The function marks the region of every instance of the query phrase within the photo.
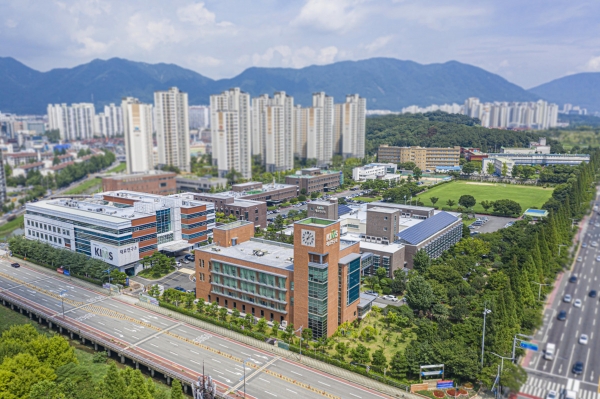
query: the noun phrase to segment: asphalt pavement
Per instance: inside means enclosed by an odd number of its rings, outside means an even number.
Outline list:
[[[545,397],[549,390],[554,390],[560,393],[565,387],[578,388],[579,392],[578,399],[596,399],[600,398],[598,385],[600,381],[600,325],[597,321],[600,304],[599,298],[591,298],[588,293],[592,290],[600,291],[600,263],[595,258],[600,255],[600,247],[592,247],[592,241],[600,242],[600,223],[600,216],[593,214],[582,232],[581,242],[586,244],[586,248],[580,248],[576,256],[581,256],[582,261],[576,261],[571,271],[564,273],[557,285],[555,296],[547,306],[544,313],[544,324],[534,337],[539,346],[539,351],[527,356],[523,364],[528,373],[528,379],[521,392],[534,397]],[[555,343],[556,352],[553,360],[544,360],[543,355],[547,343]],[[583,362],[583,373],[578,375],[572,372],[573,364],[579,361]],[[587,334],[590,341],[586,344],[579,344],[580,334]],[[566,321],[558,321],[557,316],[561,310],[567,311]],[[574,306],[574,301],[578,299],[583,302],[580,308]],[[573,283],[568,281],[572,275],[577,275],[577,282]],[[568,303],[563,300],[566,294],[571,295],[572,300]]]
[[[26,302],[32,302],[54,311],[57,316],[61,315],[63,310],[59,293],[66,289],[64,308],[65,318],[74,320],[102,333],[112,336],[114,340],[150,353],[172,363],[199,373],[204,369],[219,383],[242,391],[244,370],[241,359],[247,359],[246,370],[246,391],[248,397],[261,398],[279,397],[294,398],[324,398],[323,392],[334,397],[345,399],[377,399],[389,397],[338,378],[314,370],[289,360],[276,357],[271,354],[210,333],[204,330],[126,303],[115,297],[110,297],[52,277],[23,266],[17,269],[11,267],[9,262],[2,260],[0,264],[0,290],[9,290]]]

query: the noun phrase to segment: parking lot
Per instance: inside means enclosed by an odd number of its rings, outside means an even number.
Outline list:
[[[132,277],[132,280],[144,284],[148,288],[155,284],[161,285],[166,289],[170,288],[181,287],[187,290],[191,290],[195,289],[195,282],[193,281],[194,275],[194,262],[184,263],[184,255],[180,256],[176,256],[176,260],[182,265],[176,271],[158,280],[151,280],[138,276]]]
[[[508,222],[514,222],[518,218],[501,217],[497,216],[481,215],[475,215],[479,218],[487,217],[488,219],[487,223],[484,224],[471,229],[471,232],[487,233],[494,232],[500,229],[505,227]]]

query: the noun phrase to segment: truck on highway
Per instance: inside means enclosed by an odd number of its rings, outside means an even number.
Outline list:
[[[552,343],[547,343],[546,346],[544,353],[544,359],[548,360],[552,360],[554,357],[556,349],[556,345]]]

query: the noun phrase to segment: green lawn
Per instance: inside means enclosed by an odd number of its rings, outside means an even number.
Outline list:
[[[64,194],[78,195],[88,193],[89,195],[90,191],[96,191],[100,187],[102,183],[102,179],[98,177],[91,179],[87,180],[80,184],[66,191]]]
[[[19,216],[13,220],[6,223],[0,226],[0,235],[4,235],[10,233],[16,229],[22,227],[24,223],[24,216],[22,215],[20,216]]]
[[[369,202],[379,201],[383,198],[379,197],[355,197],[354,200],[358,201]]]
[[[423,202],[425,206],[433,206],[429,198],[438,196],[439,200],[435,205],[440,208],[447,207],[446,202],[450,199],[455,201],[454,209],[458,206],[458,199],[463,195],[470,194],[476,199],[477,203],[474,208],[474,211],[483,213],[485,209],[479,204],[484,200],[493,201],[501,199],[510,199],[519,203],[524,211],[528,208],[534,207],[539,208],[552,196],[553,187],[546,188],[531,186],[514,185],[490,183],[481,183],[473,181],[455,181],[438,186],[426,191],[418,196],[419,200]]]
[[[126,164],[124,161],[117,166],[107,171],[107,173],[120,173],[126,170]]]

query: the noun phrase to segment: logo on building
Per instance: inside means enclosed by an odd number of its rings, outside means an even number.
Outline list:
[[[338,240],[338,231],[336,230],[331,230],[326,236],[326,246],[329,246],[335,244]]]
[[[109,248],[103,247],[95,247],[94,250],[95,255],[98,259],[99,258],[109,261],[108,260],[112,261],[114,259],[113,254],[112,252],[107,249]]]

